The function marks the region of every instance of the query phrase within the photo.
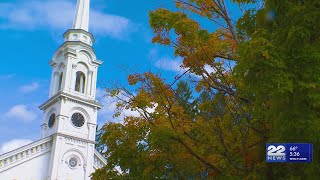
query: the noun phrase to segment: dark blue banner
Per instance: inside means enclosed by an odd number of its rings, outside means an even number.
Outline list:
[[[266,146],[266,162],[312,162],[312,144],[308,143],[267,143]]]

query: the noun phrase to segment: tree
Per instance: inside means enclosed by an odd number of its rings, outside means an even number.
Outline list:
[[[101,139],[109,147],[105,154],[108,159],[108,165],[103,169],[97,171],[93,177],[96,179],[182,179],[200,174],[204,170],[199,162],[191,155],[185,149],[176,139],[175,135],[171,128],[168,128],[169,124],[165,121],[167,116],[159,113],[166,113],[158,105],[159,109],[152,113],[150,113],[144,117],[125,117],[123,124],[117,123],[108,123],[103,127],[104,133]],[[172,100],[175,100],[175,97],[179,96],[178,101],[174,103],[185,107],[187,103],[195,104],[196,101],[192,97],[190,89],[185,82],[179,82],[175,91],[176,96],[172,95]],[[147,96],[138,98],[139,102],[133,100],[132,103],[139,103],[137,106],[146,105],[148,100]],[[185,112],[185,118],[190,118],[194,115],[192,110],[188,110],[194,107],[184,108]],[[121,169],[122,174],[116,173],[115,169]],[[180,114],[183,109],[179,109]]]
[[[96,137],[95,139],[96,143],[95,148],[98,152],[102,153],[104,152],[106,148],[105,144],[101,141],[102,139],[102,135],[105,133],[103,129],[99,129],[99,126],[97,126],[96,129]]]
[[[177,83],[179,88],[175,89],[176,80],[172,83],[166,81],[158,75],[148,72],[140,74],[133,74],[128,77],[129,84],[136,88],[136,92],[132,93],[122,86],[109,93],[119,98],[117,115],[124,109],[136,110],[140,113],[140,117],[126,117],[123,125],[110,123],[104,126],[103,142],[109,147],[105,155],[111,164],[97,173],[94,177],[112,177],[106,175],[110,174],[127,178],[166,179],[186,179],[191,176],[205,172],[216,178],[251,179],[301,178],[306,172],[309,178],[320,177],[317,171],[319,167],[319,158],[316,154],[313,165],[303,164],[269,165],[265,163],[265,142],[311,142],[318,146],[314,149],[319,152],[319,97],[318,93],[319,85],[319,34],[317,20],[319,16],[319,3],[314,1],[285,1],[267,0],[263,1],[237,0],[232,1],[242,7],[248,7],[239,19],[231,18],[224,0],[175,0],[179,12],[161,8],[149,14],[151,27],[155,34],[153,42],[174,48],[174,55],[181,57],[183,66],[187,70],[176,79],[183,78],[185,74],[191,75],[193,80],[185,78],[187,83]],[[218,29],[213,32],[201,28],[201,24],[186,14],[196,14],[211,22]],[[118,166],[123,170],[122,175],[114,173],[113,169]],[[189,89],[186,84],[193,84]]]
[[[194,119],[197,113],[198,99],[193,97],[192,93],[193,93],[191,89],[188,85],[187,81],[182,80],[177,83],[177,87],[174,92],[175,94],[175,98],[178,104],[182,107],[185,112],[185,113],[189,114]]]
[[[312,179],[316,177],[320,177],[319,166],[319,144],[320,117],[319,110],[320,97],[319,93],[320,81],[320,53],[320,39],[318,18],[320,17],[320,1],[305,0],[283,1],[269,0],[265,2],[265,8],[256,12],[249,12],[239,21],[240,33],[251,39],[243,43],[239,51],[241,59],[236,67],[237,73],[243,77],[238,78],[243,80],[243,87],[239,88],[244,96],[253,100],[255,111],[253,115],[268,124],[272,125],[268,137],[268,141],[273,142],[308,142],[314,144],[314,159],[312,164],[294,164],[270,165],[268,170],[269,178],[273,179],[277,177],[301,179],[303,178]]]
[[[155,148],[152,152],[158,151],[162,154],[157,158],[163,162],[172,162],[176,172],[173,176],[184,178],[207,170],[211,176],[248,176],[250,171],[255,169],[254,153],[256,145],[263,142],[257,133],[255,127],[249,121],[251,117],[245,114],[250,110],[249,100],[237,93],[236,89],[238,85],[233,76],[233,64],[238,61],[238,48],[240,41],[237,36],[235,27],[229,15],[224,1],[195,1],[176,1],[177,7],[183,10],[175,13],[165,9],[159,9],[150,13],[150,24],[155,33],[153,42],[174,47],[176,55],[183,58],[183,67],[187,69],[186,73],[190,73],[196,76],[194,93],[200,94],[205,91],[211,98],[201,102],[194,113],[189,113],[185,107],[195,107],[188,101],[179,101],[184,98],[176,95],[172,84],[167,84],[160,76],[149,73],[129,75],[128,80],[130,84],[137,87],[137,94],[135,95],[122,87],[112,94],[128,97],[130,100],[120,100],[118,104],[119,112],[123,108],[137,110],[141,115],[140,119],[127,117],[126,121],[136,120],[134,128],[140,123],[148,125],[148,135],[153,138],[148,141],[144,140],[150,148]],[[119,161],[113,162],[112,157],[117,154],[109,148],[114,145],[106,139],[108,150],[105,155],[111,163],[111,166],[101,171],[108,172],[117,166],[122,167],[126,175],[136,177],[135,173],[149,175],[158,174],[159,168],[147,168],[152,170],[143,173],[135,168],[146,169],[146,163],[150,161],[150,152],[145,162],[141,157],[137,160],[143,164],[131,164],[130,166],[120,163],[121,160],[127,162],[126,158],[117,156]],[[185,10],[189,10],[217,23],[222,26],[216,31],[210,32],[201,28],[199,24],[184,13]],[[117,133],[109,134],[111,125],[107,124],[105,135],[116,136],[113,140],[122,140],[121,134]],[[125,147],[124,152],[134,155],[135,150]],[[125,129],[130,126],[125,121],[124,125],[115,125]],[[129,140],[135,144],[142,140]],[[172,165],[162,164],[162,167],[172,167]],[[117,150],[121,149],[121,144],[117,144]],[[154,109],[154,112],[148,112],[148,109]],[[164,171],[159,174],[163,175]]]

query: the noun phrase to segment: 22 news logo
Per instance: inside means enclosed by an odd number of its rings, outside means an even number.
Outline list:
[[[267,144],[267,159],[266,157],[267,162],[285,162],[287,161],[286,156],[286,146],[282,144]]]

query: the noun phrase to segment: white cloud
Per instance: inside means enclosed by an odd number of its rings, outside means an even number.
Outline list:
[[[5,117],[12,119],[16,119],[19,120],[26,122],[30,122],[36,119],[37,116],[36,113],[28,109],[26,105],[14,105],[9,111],[5,113]]]
[[[121,115],[121,116],[114,118],[113,116],[117,107],[117,98],[115,98],[108,96],[105,95],[106,93],[103,89],[99,88],[97,88],[97,98],[103,106],[103,108],[98,111],[100,112],[98,112],[101,118],[103,118],[102,121],[104,122],[108,121],[109,122],[118,122],[122,123],[123,121],[124,116],[139,116],[139,112],[135,111],[128,110],[124,110]],[[122,97],[120,97],[128,101],[128,98],[123,96]]]
[[[38,89],[40,85],[38,84],[40,83],[34,82],[33,83],[26,85],[20,87],[19,90],[20,92],[25,93],[29,93],[34,91]]]
[[[92,31],[96,34],[107,35],[117,38],[122,39],[129,33],[136,30],[136,29],[129,19],[119,16],[114,15],[106,14],[96,11],[92,11],[91,14],[90,23],[90,27],[92,27]]]
[[[181,57],[180,57],[173,59],[165,57],[162,57],[164,58],[160,58],[157,62],[156,60],[155,66],[159,68],[164,70],[176,72],[180,73],[184,73],[187,69],[182,67],[182,61]],[[210,66],[211,65],[206,64],[204,67],[204,68],[209,74],[211,73],[215,73],[216,71],[215,69]],[[201,76],[196,75],[192,73],[189,75],[193,75],[194,77],[201,78]],[[153,51],[150,51],[150,53],[153,53]]]
[[[107,93],[105,89],[101,88],[98,87],[96,90],[96,99],[99,101],[104,98],[105,94]]]
[[[216,71],[216,70],[210,66],[209,65],[205,65],[204,68],[209,74],[217,72]]]
[[[2,19],[0,26],[0,29],[8,29],[31,30],[39,29],[44,28],[49,28],[55,30],[64,30],[68,29],[72,27],[75,14],[76,1],[66,0],[41,0],[33,0],[31,1],[23,1],[20,3],[15,4],[13,3],[0,3],[0,20]],[[96,34],[110,36],[116,38],[123,38],[134,29],[133,23],[128,19],[124,17],[104,13],[100,11],[92,9],[90,13],[90,28],[92,28],[92,32]]]
[[[7,142],[2,144],[0,148],[0,154],[1,154],[11,151],[28,144],[32,143],[34,141],[27,139],[15,139],[11,140]]]
[[[160,58],[157,62],[156,60],[155,66],[161,69],[171,71],[179,72],[183,72],[185,69],[181,67],[182,63],[181,60],[182,62],[181,58],[177,58],[173,59],[165,57],[162,58]]]
[[[101,123],[105,123],[106,121],[110,122],[114,122],[123,123],[123,118],[126,116],[140,117],[140,113],[136,110],[126,109],[124,109],[119,117],[114,118],[113,116],[117,107],[117,102],[118,100],[119,99],[104,95],[107,93],[102,89],[100,88],[97,88],[97,98],[103,106],[103,108],[99,110],[98,115],[99,113],[100,118],[103,118]],[[155,104],[153,108],[149,108],[145,110],[150,113],[154,112],[156,107],[157,107],[157,104]],[[123,100],[127,101],[129,98],[125,96],[120,93],[119,97]],[[98,125],[101,126],[101,125],[102,124]]]

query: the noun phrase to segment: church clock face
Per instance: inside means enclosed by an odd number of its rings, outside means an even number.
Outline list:
[[[74,113],[71,118],[72,124],[77,127],[82,127],[84,125],[85,121],[85,120],[82,114],[78,113]]]
[[[74,157],[70,158],[70,159],[68,163],[71,168],[75,168],[77,166],[78,162],[76,158]]]
[[[52,128],[55,122],[55,114],[52,114],[49,119],[48,122],[48,127],[51,128]]]

